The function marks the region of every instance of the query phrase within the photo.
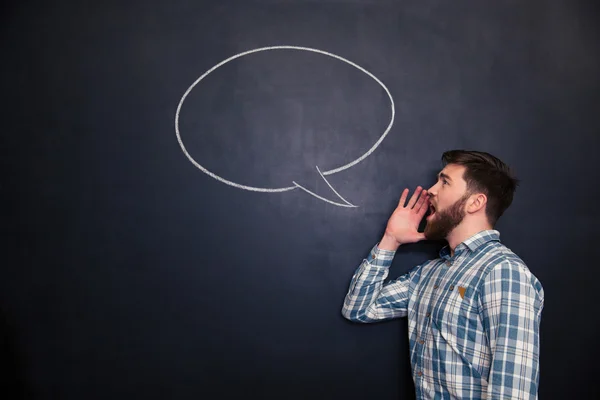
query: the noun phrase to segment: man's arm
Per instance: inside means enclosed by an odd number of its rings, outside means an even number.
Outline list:
[[[543,308],[543,289],[534,287],[531,281],[531,276],[522,265],[515,262],[505,261],[494,267],[485,279],[480,292],[480,313],[492,355],[487,394],[488,400],[497,399],[537,399],[539,379],[539,341],[541,312]]]
[[[407,316],[407,303],[411,293],[411,282],[421,266],[416,267],[396,280],[383,285],[383,282],[388,275],[390,266],[395,254],[395,250],[385,250],[375,245],[368,256],[361,264],[356,271],[351,281],[348,293],[345,298],[341,314],[350,321],[366,323]]]
[[[342,310],[342,315],[349,320],[361,322],[371,322],[403,316],[407,316],[407,306],[411,288],[411,280],[420,268],[415,268],[395,281],[383,285],[396,251],[400,245],[417,242],[426,238],[424,233],[417,232],[419,225],[429,206],[429,197],[426,191],[419,185],[407,203],[409,189],[404,189],[398,204],[388,221],[383,238],[372,250],[368,257],[360,265],[352,278],[349,290],[345,298]]]

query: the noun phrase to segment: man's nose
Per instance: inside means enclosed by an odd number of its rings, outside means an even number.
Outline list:
[[[429,193],[430,197],[435,197],[437,193],[437,189],[436,188],[437,184],[435,184],[426,191]]]

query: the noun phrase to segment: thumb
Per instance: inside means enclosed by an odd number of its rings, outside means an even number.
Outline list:
[[[421,233],[423,232],[417,232],[416,238],[415,236],[416,241],[420,241],[425,240],[427,239],[424,233],[425,232]]]

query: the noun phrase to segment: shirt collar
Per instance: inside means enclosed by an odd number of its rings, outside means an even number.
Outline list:
[[[475,251],[480,246],[491,241],[500,241],[500,232],[497,230],[490,229],[492,230],[485,230],[478,232],[459,244],[455,249],[455,255],[461,252],[466,248],[471,251]],[[439,254],[441,258],[450,258],[450,248],[448,244],[441,249]]]

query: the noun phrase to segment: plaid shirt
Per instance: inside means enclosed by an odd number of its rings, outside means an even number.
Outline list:
[[[342,313],[349,320],[366,323],[407,316],[412,372],[418,399],[537,399],[539,379],[539,338],[541,317],[544,301],[544,292],[541,284],[518,256],[500,242],[500,233],[494,229],[480,232],[458,245],[452,258],[447,245],[440,252],[440,258],[425,262],[397,279],[383,284],[396,252],[381,250],[375,245],[367,258],[361,264],[354,275],[344,302]]]

